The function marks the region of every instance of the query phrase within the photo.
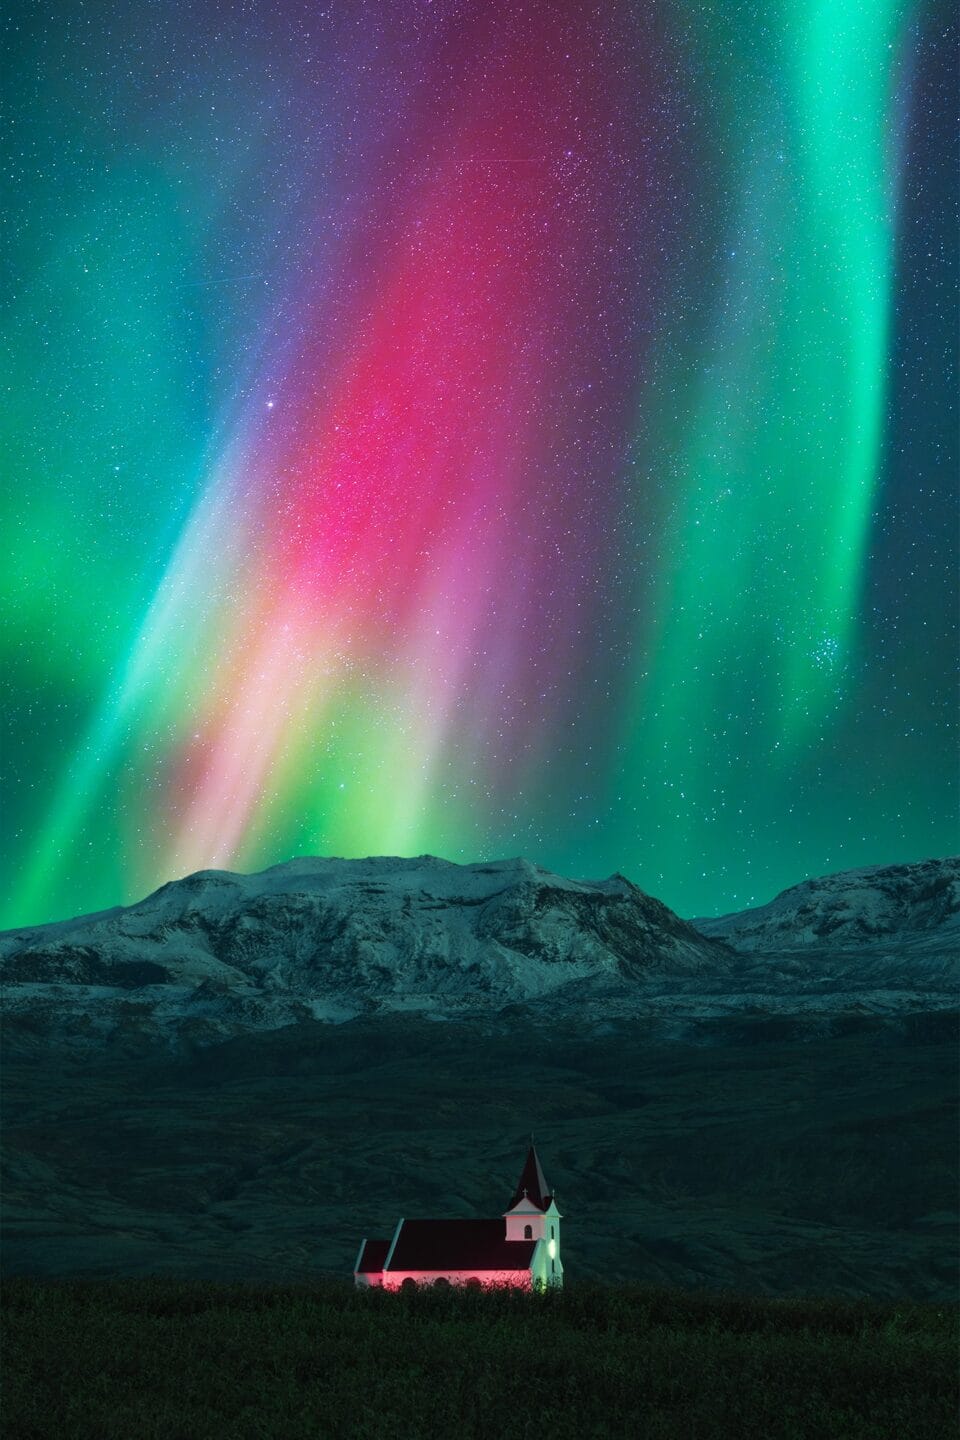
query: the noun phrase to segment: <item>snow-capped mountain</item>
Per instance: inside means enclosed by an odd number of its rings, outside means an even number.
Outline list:
[[[371,1010],[471,1011],[533,1001],[591,983],[627,992],[649,971],[689,975],[726,961],[727,948],[705,937],[619,874],[602,881],[569,881],[521,859],[462,866],[427,856],[414,859],[298,859],[251,876],[208,870],[168,884],[135,906],[0,935],[7,1009],[73,1006],[86,1012],[96,1028],[149,1009],[156,1021],[218,1019],[266,1029],[308,1017],[335,1020]]]
[[[723,940],[740,951],[755,952],[801,950],[813,947],[854,948],[894,943],[915,948],[950,947],[960,957],[960,856],[909,864],[859,869],[807,880],[780,893],[766,905],[712,919],[696,919],[691,922],[702,933]]]
[[[884,1015],[949,1008],[955,1003],[960,861],[851,872],[798,886],[757,910],[689,924],[619,874],[602,881],[568,880],[521,859],[463,866],[427,856],[414,859],[298,859],[250,876],[208,870],[168,884],[136,905],[0,935],[5,1014],[26,1030],[92,1044],[107,1034],[203,1045],[242,1032],[273,1030],[304,1020],[342,1022],[361,1015],[419,1012],[435,1019],[497,1015],[520,1006],[538,1022],[639,1017],[681,1034],[702,1021],[740,1015],[826,1015],[855,1010]]]

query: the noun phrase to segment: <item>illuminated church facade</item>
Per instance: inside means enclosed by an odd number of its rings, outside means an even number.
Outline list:
[[[399,1219],[391,1240],[362,1240],[354,1269],[355,1284],[360,1288],[377,1287],[394,1290],[404,1286],[442,1284],[516,1288],[530,1290],[564,1283],[560,1249],[560,1214],[553,1193],[548,1189],[535,1147],[531,1143],[517,1187],[508,1206],[498,1219]]]

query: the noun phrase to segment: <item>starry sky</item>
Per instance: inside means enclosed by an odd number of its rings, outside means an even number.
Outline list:
[[[205,867],[253,870],[301,854],[437,854],[459,862],[522,855],[564,874],[595,878],[618,870],[687,916],[742,908],[810,875],[956,850],[957,532],[955,81],[951,6],[919,0],[508,0],[51,1],[8,20],[8,127],[2,156],[11,238],[3,297],[2,691],[3,925],[31,924],[137,899],[168,879]]]

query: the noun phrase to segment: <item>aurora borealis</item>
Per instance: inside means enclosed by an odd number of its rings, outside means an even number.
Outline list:
[[[255,869],[301,854],[437,854],[462,862],[522,854],[565,874],[595,877],[619,870],[687,916],[743,907],[813,873],[948,853],[956,848],[956,228],[950,11],[918,0],[781,0],[777,3],[547,3],[113,4],[100,1],[24,12],[15,23],[8,90],[18,113],[4,156],[14,240],[3,308],[4,925],[35,923],[134,900],[172,877],[205,867]]]

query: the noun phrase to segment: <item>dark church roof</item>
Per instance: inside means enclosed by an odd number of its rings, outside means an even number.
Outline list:
[[[388,1253],[390,1244],[390,1240],[372,1240],[366,1239],[364,1243],[356,1267],[356,1273],[379,1273],[382,1269]]]
[[[525,1270],[529,1268],[537,1241],[531,1240],[505,1241],[503,1218],[490,1219],[435,1219],[402,1221],[389,1264],[389,1271]]]
[[[531,1144],[521,1176],[513,1196],[507,1208],[512,1210],[525,1196],[534,1205],[544,1212],[548,1208],[552,1198],[547,1186],[535,1147]]]

